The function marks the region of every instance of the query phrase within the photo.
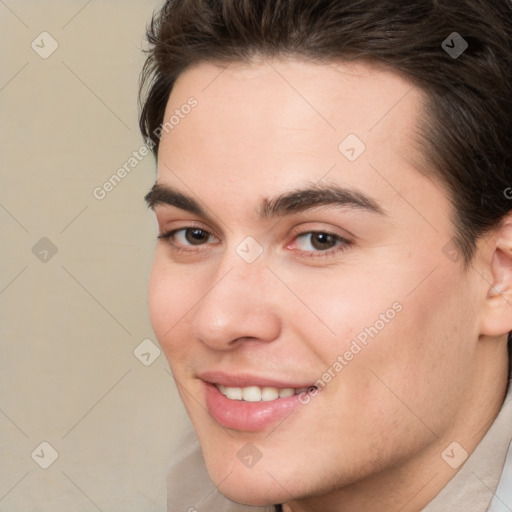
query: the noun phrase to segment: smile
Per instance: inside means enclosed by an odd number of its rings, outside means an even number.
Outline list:
[[[271,401],[276,400],[279,398],[285,398],[309,391],[307,387],[297,388],[288,388],[266,387],[253,386],[243,387],[230,387],[218,384],[215,386],[225,397],[231,400],[254,402],[265,401]]]

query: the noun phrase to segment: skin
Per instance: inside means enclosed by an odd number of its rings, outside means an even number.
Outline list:
[[[157,181],[194,198],[207,212],[207,218],[159,202],[154,206],[160,233],[192,226],[208,232],[202,244],[192,246],[183,235],[158,241],[149,286],[149,306],[154,331],[165,353],[200,442],[211,480],[231,500],[254,505],[285,503],[284,511],[418,511],[431,501],[456,472],[440,456],[454,440],[471,454],[498,412],[505,396],[507,377],[506,333],[511,329],[512,220],[507,216],[501,226],[481,239],[471,266],[464,271],[462,260],[454,262],[442,251],[453,235],[450,200],[441,183],[419,171],[428,169],[416,131],[422,116],[423,93],[403,77],[384,68],[366,63],[322,65],[292,59],[254,60],[249,63],[232,63],[226,68],[203,62],[185,71],[176,82],[167,104],[166,119],[192,95],[199,101],[197,107],[160,140]],[[207,412],[199,372],[212,369],[261,375],[282,380],[316,382],[350,346],[352,340],[397,301],[403,308],[381,331],[309,404],[300,407],[279,424],[254,433],[222,428]],[[312,183],[319,185],[335,184],[360,191],[377,202],[386,214],[330,205],[267,220],[256,214],[263,200]],[[350,132],[362,139],[367,149],[352,163],[337,148]],[[263,254],[250,265],[241,258],[235,248],[249,235],[263,247]],[[312,244],[311,231],[334,233],[351,243],[334,242],[334,253]],[[248,442],[253,442],[263,455],[251,469],[240,463],[236,453]]]

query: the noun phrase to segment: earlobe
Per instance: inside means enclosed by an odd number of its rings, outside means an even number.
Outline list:
[[[489,290],[487,297],[487,298],[491,298],[497,296],[502,295],[502,293],[506,291],[506,288],[504,284],[497,284],[496,286],[492,286]]]
[[[493,336],[500,336],[512,331],[512,215],[507,215],[495,232],[495,244],[494,251],[491,257],[491,271],[493,282],[488,286],[488,290],[481,316],[481,322],[480,331],[482,335]]]

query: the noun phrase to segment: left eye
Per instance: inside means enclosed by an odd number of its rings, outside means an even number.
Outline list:
[[[307,251],[325,251],[333,248],[340,244],[349,243],[345,239],[337,235],[325,232],[307,232],[296,237],[298,247],[300,250]]]

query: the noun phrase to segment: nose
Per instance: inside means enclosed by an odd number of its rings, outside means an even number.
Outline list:
[[[229,350],[249,340],[263,343],[272,341],[278,338],[281,330],[281,323],[276,302],[275,283],[272,279],[272,275],[264,264],[248,264],[243,261],[234,264],[216,273],[216,277],[208,291],[196,307],[192,324],[196,338],[211,348],[218,350]]]

